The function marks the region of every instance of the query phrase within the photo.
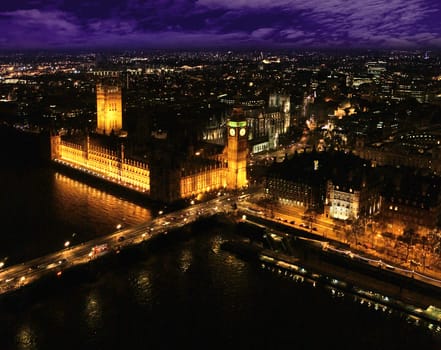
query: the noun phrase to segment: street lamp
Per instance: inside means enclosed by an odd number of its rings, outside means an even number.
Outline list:
[[[8,258],[9,257],[5,257],[4,259],[0,261],[0,269],[4,267],[6,262]]]
[[[67,248],[70,246],[70,241],[67,241],[64,243],[64,247]]]

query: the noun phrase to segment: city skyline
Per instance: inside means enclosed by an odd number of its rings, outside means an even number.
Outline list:
[[[0,13],[0,27],[4,35],[0,39],[0,50],[71,49],[169,49],[264,48],[274,49],[319,48],[347,49],[354,48],[435,49],[441,48],[441,25],[438,20],[441,10],[441,4],[427,0],[415,0],[404,3],[398,0],[384,2],[376,0],[357,1],[331,0],[294,1],[282,0],[234,1],[200,0],[157,1],[153,4],[141,1],[102,1],[94,2],[25,0],[3,4]]]
[[[94,54],[73,50],[10,52],[0,53],[0,139],[3,159],[1,208],[3,232],[0,250],[0,300],[3,304],[1,343],[9,349],[48,349],[62,344],[65,349],[136,348],[142,345],[169,347],[213,343],[225,347],[277,348],[292,344],[308,347],[404,348],[438,349],[441,338],[441,151],[441,53],[434,49],[336,51],[296,50],[183,50],[169,47],[173,52],[146,50],[96,50]],[[276,321],[292,314],[288,326]]]

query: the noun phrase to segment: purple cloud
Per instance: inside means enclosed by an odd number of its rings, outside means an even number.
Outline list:
[[[321,42],[325,45],[334,37],[338,37],[347,44],[366,46],[387,45],[391,44],[395,46],[400,43],[406,46],[433,45],[436,39],[441,33],[441,22],[436,20],[439,16],[441,7],[439,3],[422,0],[405,1],[397,0],[391,0],[386,2],[382,0],[355,0],[351,1],[341,0],[299,0],[295,1],[283,0],[255,0],[251,2],[244,0],[200,0],[199,3],[210,8],[226,8],[237,11],[255,11],[259,9],[272,10],[299,16],[300,26],[290,28],[286,27],[280,31],[284,33],[288,30],[304,32],[304,38],[315,37],[317,45]],[[417,34],[424,34],[419,41]],[[300,39],[297,35],[294,39]],[[429,31],[433,35],[428,35]]]
[[[165,47],[229,47],[241,46],[296,47],[300,46],[405,47],[440,47],[441,27],[441,4],[427,0],[390,0],[386,2],[382,0],[252,0],[162,0],[154,1],[128,0],[102,0],[90,2],[73,0],[44,0],[20,1],[6,3],[0,11],[0,28],[4,34],[0,40],[0,49],[45,48],[142,47],[146,48]]]
[[[75,40],[78,36],[82,34],[75,23],[75,19],[64,13],[56,11],[50,12],[45,12],[35,9],[19,10],[9,12],[0,13],[0,28],[7,28],[6,34],[0,39],[0,46],[11,48],[17,47],[34,48],[45,47],[54,45],[58,46],[63,45],[70,40]]]

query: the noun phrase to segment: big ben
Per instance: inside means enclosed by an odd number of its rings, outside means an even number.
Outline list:
[[[247,176],[246,172],[248,144],[247,139],[248,139],[247,124],[246,119],[241,108],[234,108],[231,117],[227,123],[227,132],[228,136],[227,149],[228,164],[227,183],[228,189],[235,190],[245,187],[247,184]]]

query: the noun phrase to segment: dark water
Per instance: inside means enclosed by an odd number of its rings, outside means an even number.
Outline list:
[[[374,349],[440,349],[441,345],[428,330],[410,324],[398,314],[386,314],[355,303],[350,297],[336,298],[325,290],[278,277],[219,248],[221,243],[232,235],[223,227],[204,226],[184,240],[173,241],[137,252],[136,259],[114,261],[108,269],[102,268],[95,278],[76,283],[68,283],[59,288],[40,289],[39,295],[28,302],[21,300],[6,306],[0,312],[0,349],[179,349]],[[0,255],[9,257],[9,261],[18,261],[60,248],[66,239],[72,238],[74,243],[113,231],[118,222],[130,225],[151,219],[151,211],[147,208],[81,183],[46,167],[33,158],[20,158],[9,154],[11,167],[3,164],[0,174],[2,186],[0,219],[2,224],[0,239]]]

